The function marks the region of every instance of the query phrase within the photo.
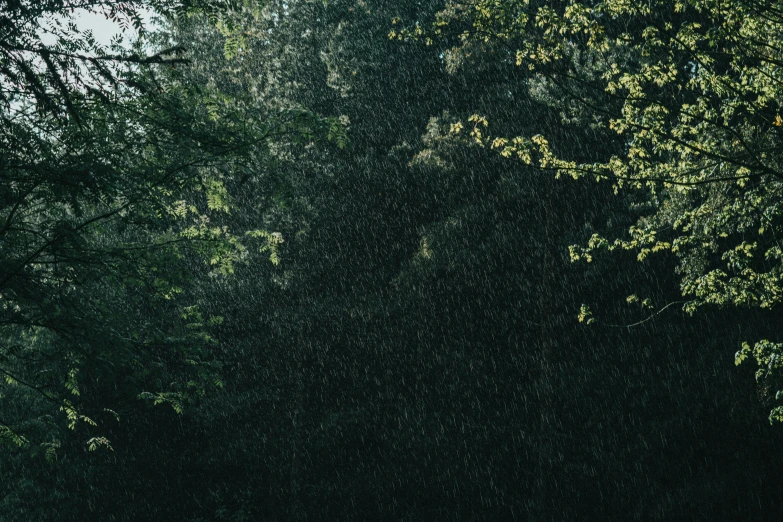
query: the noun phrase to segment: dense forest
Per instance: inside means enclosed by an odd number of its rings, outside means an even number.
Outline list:
[[[0,521],[648,520],[783,520],[783,264],[783,203],[783,8],[768,0],[52,0],[0,0]],[[78,23],[87,12],[124,28],[108,45]]]

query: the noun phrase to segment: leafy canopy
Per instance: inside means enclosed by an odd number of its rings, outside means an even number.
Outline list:
[[[587,154],[541,134],[514,136],[492,135],[490,120],[480,114],[451,125],[452,140],[481,146],[539,169],[575,178],[588,177],[612,183],[616,192],[626,194],[639,220],[623,234],[597,229],[586,243],[570,247],[571,260],[591,262],[597,250],[632,250],[642,262],[651,254],[674,254],[685,310],[692,313],[704,305],[774,308],[783,300],[783,251],[780,244],[783,179],[781,98],[783,94],[783,12],[767,2],[710,0],[634,2],[554,2],[481,0],[473,2],[448,1],[429,30],[418,26],[392,31],[389,37],[452,41],[452,49],[443,55],[454,68],[478,59],[498,59],[516,67],[534,96],[560,110],[563,122],[607,136],[607,146]],[[579,320],[590,320],[590,310],[583,307]],[[755,352],[771,353],[770,343]]]
[[[102,431],[110,423],[143,407],[139,399],[169,404],[179,413],[187,401],[222,383],[210,350],[215,341],[208,331],[221,317],[203,315],[190,299],[187,291],[199,277],[223,277],[230,274],[254,238],[214,223],[216,217],[230,212],[232,203],[224,182],[249,156],[260,153],[277,123],[244,118],[211,89],[189,83],[183,74],[190,60],[181,46],[152,47],[140,23],[143,12],[153,9],[170,20],[201,11],[212,17],[229,7],[224,2],[5,2],[0,13],[0,366],[9,402],[0,413],[3,440],[51,456],[64,438],[59,414],[67,428],[86,438],[88,450],[111,446]],[[108,49],[95,42],[90,33],[79,33],[74,21],[74,9],[84,9],[135,27],[141,36],[129,49],[116,40]],[[258,234],[264,247],[279,240]],[[43,43],[44,31],[54,35],[54,43]]]

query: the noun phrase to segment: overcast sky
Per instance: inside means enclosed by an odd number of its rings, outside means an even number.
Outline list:
[[[81,31],[90,30],[92,31],[96,41],[104,46],[108,46],[114,36],[123,32],[121,27],[116,23],[100,15],[81,9],[75,11],[73,19],[77,26]],[[49,45],[53,43],[53,38],[48,38],[49,35],[41,35],[43,43]],[[125,32],[126,39],[135,37],[135,32],[132,28]],[[149,25],[150,13],[144,13],[141,18],[145,21],[145,25]]]

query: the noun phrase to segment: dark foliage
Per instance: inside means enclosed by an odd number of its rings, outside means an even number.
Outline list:
[[[478,112],[492,121],[496,135],[544,133],[561,152],[581,162],[618,153],[617,138],[584,122],[564,122],[562,100],[553,100],[547,86],[535,86],[507,60],[485,58],[502,50],[488,45],[457,69],[447,65],[452,39],[398,42],[387,37],[394,19],[431,24],[443,1],[298,1],[247,3],[221,15],[170,18],[158,39],[188,46],[190,63],[178,81],[207,88],[210,103],[230,105],[235,121],[262,118],[270,145],[213,165],[222,186],[231,212],[207,212],[211,225],[252,232],[266,241],[219,252],[231,259],[231,271],[211,271],[197,247],[150,264],[182,274],[177,295],[172,301],[141,295],[139,305],[113,294],[104,299],[116,306],[106,320],[136,322],[134,313],[178,332],[181,307],[197,305],[200,352],[223,384],[189,394],[182,415],[144,402],[101,427],[113,449],[89,452],[80,433],[63,430],[58,460],[50,462],[13,449],[0,458],[1,520],[536,520],[780,520],[781,431],[767,423],[768,392],[754,387],[749,368],[734,366],[733,354],[743,340],[781,336],[780,310],[708,309],[692,317],[675,306],[646,321],[655,312],[625,302],[632,291],[661,306],[683,297],[672,275],[677,260],[656,255],[640,263],[630,251],[574,265],[567,249],[594,229],[625,230],[640,217],[634,194],[615,193],[607,181],[561,179],[487,149],[450,140],[451,125]],[[139,362],[178,379],[185,371],[178,362],[145,355]],[[576,318],[583,302],[603,321],[587,326]],[[155,237],[164,226],[154,219],[137,233]],[[79,303],[102,293],[85,280]],[[25,409],[25,402],[0,402],[1,414]],[[80,372],[91,377],[102,370],[86,365]],[[106,293],[123,285],[105,278]],[[129,404],[140,386],[129,384]]]

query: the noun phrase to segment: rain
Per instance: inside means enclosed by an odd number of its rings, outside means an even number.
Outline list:
[[[94,2],[87,15],[71,0],[0,0],[0,432],[0,521],[146,521],[781,520],[783,358],[783,254],[778,237],[783,223],[783,164],[780,108],[783,18],[767,4],[653,1],[648,9],[617,1],[295,0]],[[121,28],[122,46],[104,38]]]

